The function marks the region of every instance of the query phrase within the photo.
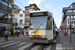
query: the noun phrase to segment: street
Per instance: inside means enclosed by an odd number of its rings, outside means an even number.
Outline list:
[[[75,46],[74,45],[75,45],[75,40],[72,40],[72,43],[69,42],[69,36],[68,37],[64,36],[62,33],[59,33],[59,35],[58,35],[56,40],[57,41],[56,44],[50,43],[50,44],[42,44],[42,43],[32,43],[28,41],[28,36],[22,36],[22,38],[17,38],[18,39],[8,40],[8,41],[3,41],[3,42],[0,42],[0,50],[10,50],[11,49],[11,50],[75,50]],[[72,39],[74,39],[73,37]],[[19,36],[20,37],[20,36]],[[73,36],[74,37],[74,36]]]

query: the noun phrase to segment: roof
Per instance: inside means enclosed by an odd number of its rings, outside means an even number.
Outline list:
[[[36,4],[30,4],[30,5],[25,7],[25,8],[30,7],[33,5],[37,7],[36,8],[40,10],[37,6]]]
[[[29,6],[25,6],[25,8],[30,7],[30,6],[35,5],[37,8],[37,5],[35,4],[30,4]]]
[[[73,2],[69,7],[74,4],[75,4],[75,2]]]

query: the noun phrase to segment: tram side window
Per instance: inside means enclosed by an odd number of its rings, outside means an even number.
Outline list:
[[[46,29],[48,30],[52,30],[52,22],[50,18],[49,20],[48,18],[47,23]]]

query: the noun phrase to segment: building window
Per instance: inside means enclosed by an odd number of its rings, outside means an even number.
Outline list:
[[[23,20],[22,21],[22,18],[19,22],[21,25]]]
[[[29,12],[28,8],[26,11],[27,12]]]
[[[15,13],[14,17],[17,18],[17,15]]]
[[[31,9],[29,9],[29,12],[33,10]]]
[[[2,1],[3,0],[0,0],[0,4]]]
[[[8,14],[3,12],[0,12],[0,22],[7,22],[8,16]]]
[[[67,10],[67,12],[72,12],[72,10]]]
[[[69,18],[69,16],[66,17]]]
[[[73,7],[71,6],[70,6],[71,8]]]
[[[8,3],[3,0],[2,0],[2,4],[6,5],[7,7],[8,5]]]
[[[0,18],[8,18],[8,14],[4,13],[5,12],[0,12]]]
[[[72,11],[75,12],[75,10]]]
[[[73,19],[73,16],[71,16],[71,19]]]
[[[36,11],[34,8],[33,11]]]
[[[11,8],[13,8],[13,5],[11,5]]]
[[[74,22],[75,24],[75,21]]]
[[[31,17],[27,15],[26,18],[27,19],[29,19]]]
[[[23,17],[23,14],[20,14],[20,17]]]
[[[75,19],[75,16],[74,17]]]
[[[29,25],[29,21],[26,21],[26,25]]]

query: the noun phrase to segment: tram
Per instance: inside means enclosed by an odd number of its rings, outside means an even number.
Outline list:
[[[51,13],[47,11],[33,11],[31,12],[30,13],[30,20],[29,33],[29,40],[30,42],[39,43],[48,43],[53,42],[54,38],[55,40],[56,34],[56,33],[54,29],[56,26],[55,21],[54,23],[54,19],[52,13]]]

